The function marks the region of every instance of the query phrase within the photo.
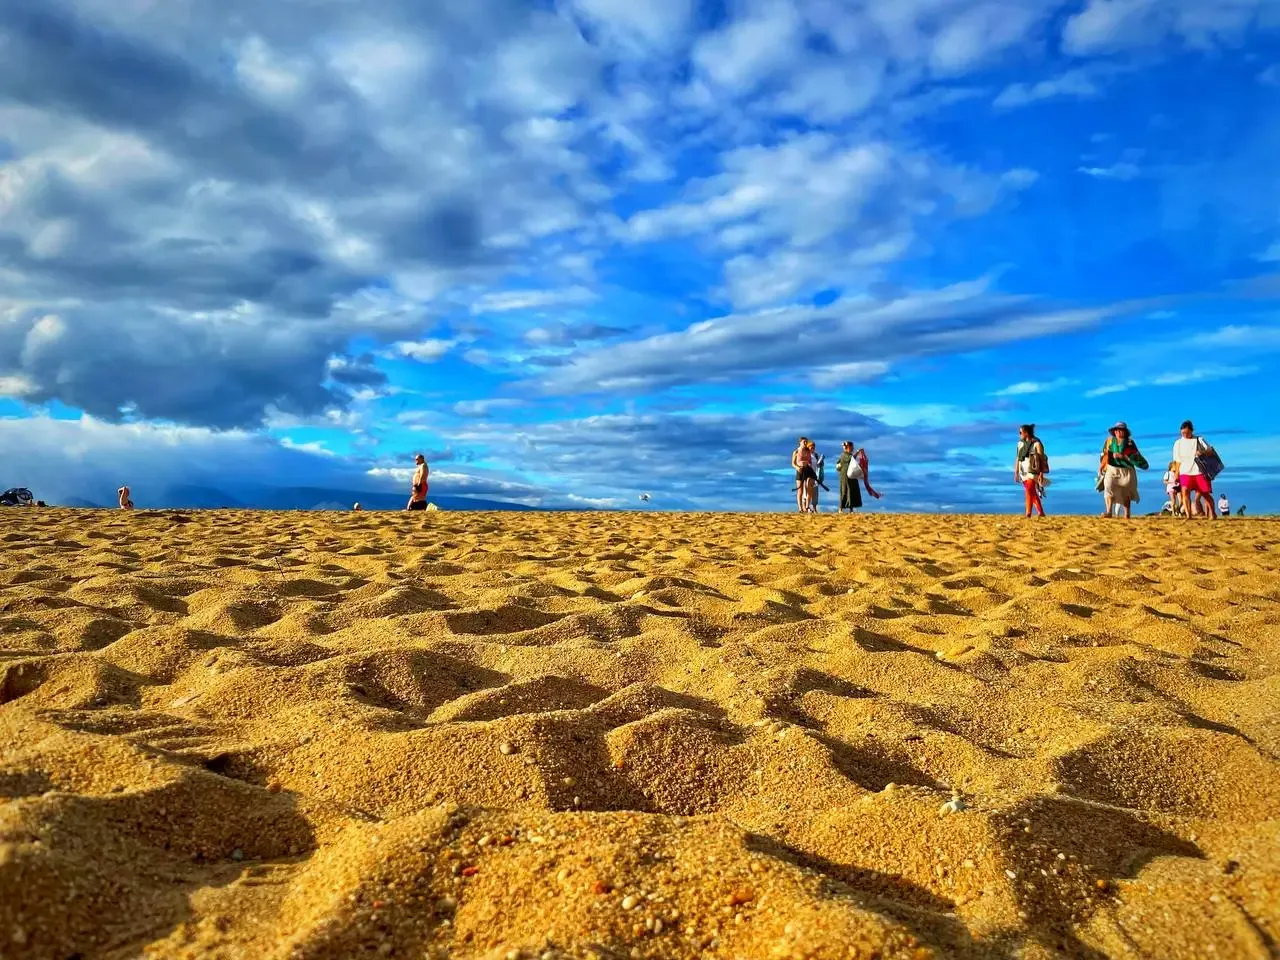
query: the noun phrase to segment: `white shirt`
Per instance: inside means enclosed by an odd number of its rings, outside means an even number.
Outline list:
[[[1031,479],[1035,479],[1036,475],[1031,470],[1031,457],[1029,456],[1018,461],[1019,471],[1019,478],[1024,482]],[[1031,447],[1032,452],[1038,452],[1043,447],[1038,440]],[[1015,457],[1021,449],[1022,441],[1019,441],[1015,452]]]
[[[1201,451],[1203,443],[1199,437],[1185,438],[1180,438],[1174,442],[1172,459],[1178,462],[1181,475],[1196,476],[1201,474],[1200,468],[1196,461],[1196,457]]]
[[[1218,500],[1218,508],[1220,512],[1226,513],[1229,509],[1229,500],[1224,496]]]

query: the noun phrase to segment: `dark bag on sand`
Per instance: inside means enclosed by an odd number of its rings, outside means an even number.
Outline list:
[[[1224,470],[1225,466],[1213,447],[1197,437],[1198,451],[1195,461],[1202,474],[1211,482]]]

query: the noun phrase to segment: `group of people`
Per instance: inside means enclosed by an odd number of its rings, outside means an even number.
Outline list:
[[[1224,467],[1213,446],[1196,433],[1193,421],[1187,420],[1181,424],[1179,434],[1173,445],[1172,458],[1164,477],[1165,488],[1170,498],[1166,511],[1185,518],[1228,516],[1230,507],[1224,494],[1216,506],[1213,499],[1213,480]],[[1104,517],[1122,516],[1130,518],[1133,504],[1139,502],[1138,471],[1149,469],[1149,463],[1139,449],[1127,424],[1121,420],[1110,428],[1101,450],[1096,488],[1104,497]],[[1049,482],[1049,462],[1043,444],[1037,436],[1034,423],[1020,426],[1015,466],[1015,479],[1024,489],[1026,516],[1044,516],[1043,498]]]
[[[829,491],[825,483],[825,457],[817,451],[815,441],[801,436],[791,458],[791,465],[795,473],[795,490],[797,511],[818,513],[819,503],[819,489]],[[871,487],[869,480],[869,459],[864,449],[855,447],[852,441],[844,441],[836,466],[839,482],[839,512],[852,511],[863,505],[859,480],[871,497],[878,499],[882,496]]]

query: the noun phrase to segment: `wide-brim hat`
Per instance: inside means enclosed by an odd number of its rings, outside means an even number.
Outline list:
[[[1109,432],[1114,433],[1121,430],[1127,432],[1131,432],[1126,422],[1122,421],[1119,421],[1111,427]]]

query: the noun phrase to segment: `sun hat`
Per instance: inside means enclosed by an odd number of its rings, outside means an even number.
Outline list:
[[[1130,432],[1127,423],[1123,421],[1119,421],[1109,429],[1109,432],[1114,433],[1119,430],[1123,430],[1126,432]]]

